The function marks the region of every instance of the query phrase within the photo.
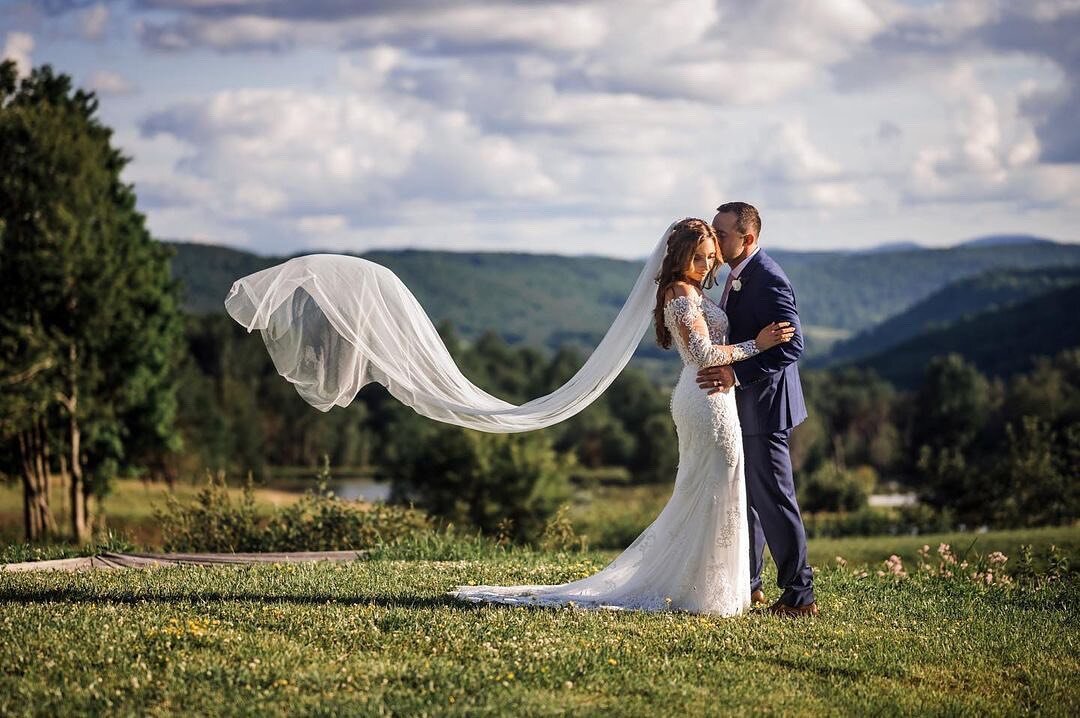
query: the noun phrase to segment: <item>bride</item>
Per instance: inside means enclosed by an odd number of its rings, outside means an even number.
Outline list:
[[[741,431],[732,391],[707,395],[694,381],[699,367],[736,363],[791,339],[795,328],[775,321],[751,341],[727,346],[727,315],[701,291],[712,287],[721,261],[714,229],[703,220],[690,218],[672,224],[653,250],[618,316],[586,363],[568,382],[551,393],[516,407],[483,391],[460,373],[426,314],[408,289],[388,269],[354,256],[318,254],[295,258],[235,281],[225,301],[227,312],[250,332],[259,329],[277,369],[306,401],[323,411],[349,404],[363,385],[375,381],[423,416],[483,431],[506,433],[544,428],[575,415],[602,393],[626,364],[652,320],[658,344],[667,349],[674,344],[684,365],[670,401],[679,441],[679,462],[672,497],[654,522],[602,571],[584,579],[561,585],[460,586],[449,593],[461,599],[527,605],[572,605],[594,608],[683,611],[724,615],[739,614],[750,605],[750,568]]]

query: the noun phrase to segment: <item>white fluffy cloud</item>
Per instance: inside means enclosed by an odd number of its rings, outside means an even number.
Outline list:
[[[90,88],[103,95],[124,95],[133,93],[136,89],[132,83],[119,73],[105,70],[97,70],[90,74],[87,80],[87,84]]]
[[[147,138],[165,134],[187,143],[189,150],[177,166],[181,174],[210,184],[217,189],[205,196],[199,183],[199,199],[213,198],[208,210],[230,221],[255,214],[262,219],[296,217],[299,225],[322,233],[367,224],[386,214],[388,206],[420,200],[458,202],[540,200],[553,194],[557,188],[536,156],[508,137],[483,133],[465,114],[399,98],[399,105],[372,97],[332,95],[288,90],[246,90],[220,92],[205,102],[183,104],[147,117],[142,127]],[[194,187],[189,183],[178,188],[177,195]]]
[[[812,141],[807,124],[802,118],[795,118],[764,129],[753,152],[743,161],[740,175],[751,179],[746,185],[746,192],[751,196],[768,196],[770,207],[826,210],[833,210],[856,206],[864,202],[864,198],[839,161],[825,152]]]
[[[109,9],[102,1],[85,10],[82,16],[82,34],[84,38],[93,41],[100,41],[104,36],[110,15]]]
[[[135,159],[129,170],[155,231],[174,238],[190,234],[257,243],[268,251],[320,247],[419,245],[577,251],[583,236],[631,256],[644,250],[655,228],[675,216],[708,214],[721,200],[746,199],[766,209],[771,227],[804,228],[803,218],[828,216],[831,238],[843,224],[858,228],[896,216],[896,234],[881,241],[907,236],[905,210],[952,217],[958,204],[979,205],[981,223],[1012,230],[1019,210],[1058,218],[1056,228],[1076,226],[1080,142],[1074,119],[1080,112],[1080,4],[1073,0],[924,2],[912,0],[564,0],[443,2],[439,0],[305,0],[137,0],[132,3],[82,2],[54,0],[50,19],[22,23],[7,40],[28,61],[34,37],[61,36],[98,54],[87,82],[102,94],[130,93],[114,105],[132,109],[121,134]],[[969,233],[958,224],[952,240]]]
[[[22,32],[9,32],[6,37],[5,43],[2,54],[3,58],[15,61],[18,73],[22,76],[29,74],[31,67],[31,53],[34,48],[34,39],[30,34]]]

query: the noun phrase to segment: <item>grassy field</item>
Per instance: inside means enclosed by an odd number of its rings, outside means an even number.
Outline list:
[[[490,541],[434,535],[376,550],[368,560],[344,564],[169,569],[82,573],[0,573],[0,715],[577,715],[819,714],[1072,715],[1080,713],[1080,624],[1074,615],[1080,596],[1080,574],[1074,571],[1060,580],[1005,588],[914,573],[917,550],[946,543],[973,560],[1001,550],[1015,567],[1019,546],[1030,543],[1041,556],[1054,544],[1075,566],[1080,550],[1080,526],[1015,531],[811,540],[810,550],[822,616],[796,623],[756,612],[740,618],[478,606],[446,598],[445,591],[461,583],[560,583],[594,573],[615,555],[612,551],[560,554],[497,546]],[[161,487],[121,483],[108,504],[111,525],[145,526],[164,494]],[[892,553],[902,556],[910,577],[877,576],[882,561]],[[296,495],[259,493],[264,504],[293,501]],[[65,555],[78,549],[61,545],[43,548],[44,554]],[[15,561],[24,549],[0,546],[0,556]],[[0,509],[17,501],[18,493],[0,494]],[[197,489],[183,485],[181,497],[191,499]],[[779,593],[765,577],[770,599]]]
[[[108,528],[124,535],[140,546],[160,545],[161,535],[153,514],[154,508],[164,506],[169,490],[165,484],[126,479],[115,479],[110,494],[100,503],[94,502],[92,509],[95,514],[105,514]],[[21,541],[23,537],[22,488],[18,482],[0,482],[0,544]],[[69,500],[64,487],[58,484],[53,487],[50,505],[55,521],[65,536],[68,532]],[[282,505],[296,501],[300,497],[298,493],[256,488],[256,499],[265,506]],[[177,482],[172,495],[184,503],[191,503],[203,485],[186,482]],[[231,489],[232,495],[238,497],[241,489]]]
[[[1075,613],[1080,587],[1074,577],[1039,588],[983,587],[967,581],[918,577],[896,580],[835,569],[819,570],[817,584],[822,616],[796,622],[755,613],[740,618],[475,606],[444,597],[445,591],[461,583],[562,582],[589,574],[601,567],[604,556],[516,551],[479,561],[367,561],[355,563],[242,568],[178,568],[122,572],[0,574],[0,715],[130,714],[329,715],[596,715],[797,714],[1076,715],[1080,710],[1080,634]]]

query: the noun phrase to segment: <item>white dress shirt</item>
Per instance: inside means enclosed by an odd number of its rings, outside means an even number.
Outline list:
[[[760,246],[754,248],[754,250],[731,269],[725,291],[721,303],[725,310],[731,288],[731,283],[738,279],[749,261],[753,257],[760,251]],[[740,386],[740,382],[737,375],[734,370],[734,365],[732,365],[733,374],[735,375],[735,386]]]

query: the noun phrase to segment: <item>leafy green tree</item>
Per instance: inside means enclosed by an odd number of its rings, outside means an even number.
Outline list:
[[[393,493],[396,500],[413,500],[432,514],[475,526],[486,532],[495,532],[503,521],[509,520],[514,538],[524,541],[536,540],[543,531],[546,521],[570,495],[569,474],[573,462],[555,452],[548,437],[538,432],[519,434],[490,434],[429,422],[417,429],[408,443],[402,443],[387,470],[393,477]]]
[[[175,374],[182,334],[177,284],[170,279],[169,249],[152,240],[136,207],[134,191],[119,177],[128,159],[110,144],[111,131],[96,119],[97,102],[93,94],[73,89],[70,78],[44,65],[17,83],[13,62],[0,64],[0,234],[0,329],[27,341],[5,344],[0,363],[9,384],[14,376],[33,386],[22,391],[21,401],[32,411],[6,443],[22,464],[42,465],[45,476],[52,472],[52,456],[46,456],[50,443],[61,448],[55,454],[61,473],[69,478],[72,534],[80,542],[90,537],[88,496],[105,494],[112,475],[144,471],[150,458],[182,447],[175,429]],[[27,442],[27,424],[40,426],[41,442]]]
[[[677,472],[679,454],[678,439],[671,415],[664,413],[652,413],[641,423],[635,455],[631,469],[638,480],[643,483],[673,483]]]
[[[870,466],[879,473],[890,471],[900,454],[900,437],[895,425],[896,392],[889,384],[869,370],[846,368],[826,373],[809,371],[804,373],[804,390],[810,410],[810,421],[819,423],[796,430],[793,445],[793,462],[796,470],[815,471],[828,460],[841,472],[847,467]]]
[[[798,484],[798,499],[801,510],[808,512],[817,512],[856,511],[865,507],[876,483],[876,475],[873,469],[866,465],[852,471],[838,470],[834,464],[825,463],[815,471],[805,476]]]
[[[978,503],[988,497],[985,482],[973,462],[980,439],[1000,401],[996,397],[991,384],[976,368],[957,355],[951,354],[933,359],[927,368],[923,382],[911,403],[909,457],[914,460],[913,473],[917,477],[925,499],[934,506],[955,508],[962,516],[978,509]]]
[[[1049,425],[1035,417],[1024,417],[1018,425],[1007,425],[1005,457],[996,462],[997,471],[991,473],[998,487],[998,501],[994,501],[994,524],[1008,527],[1037,526],[1062,523],[1080,515],[1080,486],[1075,473],[1077,456],[1080,452],[1080,425],[1073,425],[1062,437]]]

